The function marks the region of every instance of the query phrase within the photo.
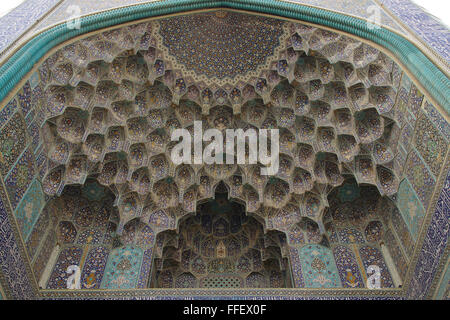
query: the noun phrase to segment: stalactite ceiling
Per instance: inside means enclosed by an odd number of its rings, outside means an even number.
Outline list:
[[[399,67],[382,52],[350,37],[307,25],[229,11],[215,11],[166,18],[108,30],[74,42],[58,50],[43,63],[39,70],[43,90],[45,123],[42,130],[48,161],[42,176],[44,191],[48,196],[59,196],[66,185],[83,185],[88,177],[107,187],[114,193],[120,219],[117,233],[122,234],[126,223],[138,217],[142,224],[151,224],[158,211],[163,210],[168,220],[153,227],[159,232],[176,229],[182,219],[197,208],[197,204],[213,198],[216,185],[222,180],[229,189],[229,196],[245,204],[246,211],[259,219],[265,228],[288,233],[305,217],[315,221],[323,233],[323,216],[328,204],[327,195],[334,187],[342,185],[346,178],[354,178],[358,184],[374,185],[382,195],[391,196],[397,192],[400,167],[395,159],[402,119],[402,108],[394,107]],[[174,165],[170,158],[170,152],[174,145],[170,140],[171,133],[178,128],[185,128],[192,132],[195,120],[203,121],[203,128],[280,129],[280,168],[274,176],[260,175],[260,165]]]

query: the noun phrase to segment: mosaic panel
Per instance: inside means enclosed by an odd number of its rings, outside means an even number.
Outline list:
[[[106,247],[100,246],[91,249],[90,250],[86,258],[86,262],[84,264],[82,273],[81,278],[81,288],[92,289],[99,289],[103,276],[106,264],[108,257],[109,251]]]
[[[70,275],[70,274],[66,272],[68,267],[72,265],[76,265],[79,266],[82,254],[82,249],[78,247],[69,247],[61,250],[50,277],[47,284],[47,289],[67,289],[67,281]]]
[[[423,162],[420,158],[414,148],[410,153],[406,165],[406,175],[408,179],[419,198],[424,208],[428,208],[429,202],[434,189],[435,184],[435,180],[430,173]]]
[[[354,254],[351,249],[347,247],[342,245],[338,245],[333,248],[333,253],[339,273],[341,281],[343,287],[348,288],[364,288],[365,286],[361,273]]]
[[[33,229],[35,223],[38,218],[41,211],[45,203],[45,199],[44,194],[42,190],[40,182],[38,180],[34,180],[17,208],[15,214],[17,221],[21,230],[24,241],[27,241],[29,236]]]
[[[144,253],[140,272],[138,281],[137,288],[146,288],[149,280],[152,265],[153,259],[153,248],[149,248],[144,251]]]
[[[0,127],[4,127],[3,126],[12,116],[18,109],[18,104],[16,98],[14,98],[10,100],[6,105],[0,112]]]
[[[22,155],[18,161],[15,166],[6,178],[5,183],[6,190],[7,190],[12,207],[15,209],[25,193],[28,187],[33,180],[35,171],[34,166],[34,155],[28,148]]]
[[[182,273],[176,277],[175,284],[175,288],[193,288],[197,287],[197,280],[195,276],[191,273]]]
[[[421,155],[425,162],[431,170],[435,177],[438,177],[443,163],[444,162],[448,144],[443,137],[428,118],[423,114],[419,119],[416,126],[416,130],[414,140],[414,145]]]
[[[22,113],[24,116],[28,114],[32,108],[32,93],[30,83],[29,81],[26,81],[22,88],[18,93],[17,96]]]
[[[5,126],[1,129],[0,134],[0,170],[3,176],[6,176],[9,171],[25,148],[27,143],[27,135],[25,122],[19,113],[15,113]]]
[[[379,221],[370,221],[364,231],[366,240],[369,242],[377,243],[381,238],[383,234],[383,226],[381,222]]]
[[[298,250],[304,279],[306,287],[313,288],[326,288],[341,287],[341,284],[338,271],[331,250],[319,245],[307,245]]]
[[[104,233],[104,231],[102,230],[97,229],[93,228],[89,228],[84,230],[79,233],[78,238],[76,242],[78,244],[100,244],[102,241]]]
[[[382,255],[381,251],[377,248],[370,246],[364,246],[359,249],[359,253],[364,266],[365,270],[367,270],[369,266],[374,265],[378,266],[380,268],[381,278],[381,288],[393,288],[394,286],[390,273]]]
[[[25,263],[21,256],[19,247],[20,239],[17,239],[13,231],[10,219],[6,210],[4,200],[6,196],[2,187],[0,187],[1,196],[0,201],[0,265],[1,271],[13,299],[30,299],[34,298],[34,293],[31,284],[33,279],[29,278]]]
[[[130,245],[113,250],[110,254],[101,285],[101,288],[108,289],[126,289],[135,288],[138,280],[141,265],[143,252],[140,248]]]
[[[422,299],[427,296],[430,287],[437,270],[442,255],[447,245],[449,237],[450,225],[450,172],[448,172],[442,190],[437,202],[436,207],[431,219],[430,225],[426,233],[418,258],[417,263],[414,269],[414,275],[408,288],[408,297],[414,299]]]
[[[210,277],[206,277],[201,280],[201,287],[204,288],[239,288],[243,287],[243,281],[244,280],[239,277],[235,276],[214,276]]]
[[[417,87],[413,84],[412,84],[411,88],[409,104],[409,109],[410,111],[414,116],[416,118],[419,116],[419,112],[421,108],[423,102],[424,96]]]
[[[300,262],[299,253],[297,248],[289,248],[290,258],[291,265],[292,277],[294,280],[294,287],[297,288],[304,288],[305,286],[305,282],[303,278],[302,266]]]
[[[58,238],[60,242],[65,244],[70,243],[74,243],[77,235],[77,231],[75,227],[72,222],[68,221],[60,221],[58,225]]]
[[[411,235],[416,240],[422,224],[425,213],[424,209],[420,201],[417,197],[415,193],[408,180],[404,179],[401,183],[398,191],[397,198],[397,204],[403,218],[407,225]]]
[[[256,77],[262,67],[271,63],[274,57],[276,60],[277,48],[285,41],[282,37],[284,24],[281,20],[256,16],[246,16],[232,12],[219,11],[218,12],[181,16],[161,20],[159,32],[162,38],[161,43],[171,61],[177,69],[182,69],[185,76],[189,75],[207,82],[214,81],[223,85],[222,81],[228,78],[231,79],[251,73]],[[203,57],[214,57],[210,60],[206,61]],[[197,53],[187,55],[186,52]]]
[[[426,115],[439,131],[446,139],[448,142],[450,139],[450,126],[449,122],[447,122],[443,116],[431,103],[426,100],[425,101],[423,105],[423,110]]]
[[[33,152],[37,152],[36,151],[42,141],[42,137],[40,135],[40,128],[38,124],[34,121],[28,127],[28,131],[29,135],[31,138],[31,147],[30,147]]]
[[[356,229],[352,228],[344,228],[342,229],[338,229],[338,236],[342,243],[365,243],[365,241],[362,232]]]

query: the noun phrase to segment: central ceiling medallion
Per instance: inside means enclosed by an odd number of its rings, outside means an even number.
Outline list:
[[[167,59],[173,64],[174,69],[180,69],[184,77],[191,77],[197,82],[202,81],[207,85],[216,84],[220,86],[229,85],[234,86],[241,81],[245,82],[254,77],[258,77],[264,69],[268,69],[272,62],[277,61],[279,53],[283,48],[288,37],[287,24],[280,20],[270,18],[220,10],[213,12],[173,17],[161,20],[159,24],[158,39]]]

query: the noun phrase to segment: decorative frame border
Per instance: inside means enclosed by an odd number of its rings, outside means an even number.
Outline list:
[[[14,53],[0,68],[0,100],[8,100],[17,86],[41,58],[54,47],[72,38],[100,29],[146,18],[205,9],[227,8],[277,16],[311,23],[342,31],[373,42],[391,52],[401,63],[403,68],[411,73],[416,80],[444,111],[444,117],[450,113],[450,79],[438,68],[416,47],[406,39],[382,27],[377,30],[370,30],[365,20],[355,18],[321,9],[309,7],[296,3],[271,0],[229,0],[223,1],[201,0],[166,0],[115,9],[86,16],[81,18],[81,30],[68,30],[66,23],[62,23],[35,36]],[[404,298],[407,291],[407,287],[400,289],[373,290],[319,289],[257,289],[221,290],[221,298],[254,298],[263,296],[291,298],[363,298],[368,297],[391,298]],[[173,290],[161,289],[134,289],[129,291],[125,290],[84,290],[80,292],[70,292],[59,290],[38,290],[38,296],[45,298],[105,298],[109,297],[124,298],[137,298],[180,297],[180,291],[192,297],[205,298],[211,294],[211,290],[200,290],[196,289],[178,290],[176,295]],[[448,169],[448,163],[441,171],[440,183],[436,184],[432,204],[435,205],[442,187],[442,171]],[[422,242],[434,211],[434,207],[430,205],[426,223],[422,227],[421,238]],[[418,258],[418,245],[406,279],[411,279],[413,270]]]

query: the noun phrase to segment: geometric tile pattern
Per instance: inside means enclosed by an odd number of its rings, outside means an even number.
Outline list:
[[[282,24],[280,20],[254,16],[246,16],[232,12],[207,13],[196,15],[189,15],[161,20],[159,32],[161,34],[163,47],[175,68],[182,69],[185,75],[192,73],[205,81],[215,81],[220,83],[227,78],[235,79],[239,74],[253,72],[256,77],[262,67],[267,67],[273,60],[272,55],[276,54],[276,50],[282,42],[287,40],[279,37],[283,34]],[[196,41],[200,45],[196,48],[197,54],[193,55],[186,54]],[[207,31],[197,26],[217,26]],[[241,28],[245,29],[246,39],[239,37],[242,33]],[[215,57],[207,62],[203,59],[207,56]],[[219,21],[219,25],[208,21],[212,19]]]
[[[26,240],[26,245],[30,259],[33,259],[37,251],[38,247],[46,233],[46,230],[51,224],[48,210],[42,210],[34,226],[32,231],[29,236],[27,242]]]

